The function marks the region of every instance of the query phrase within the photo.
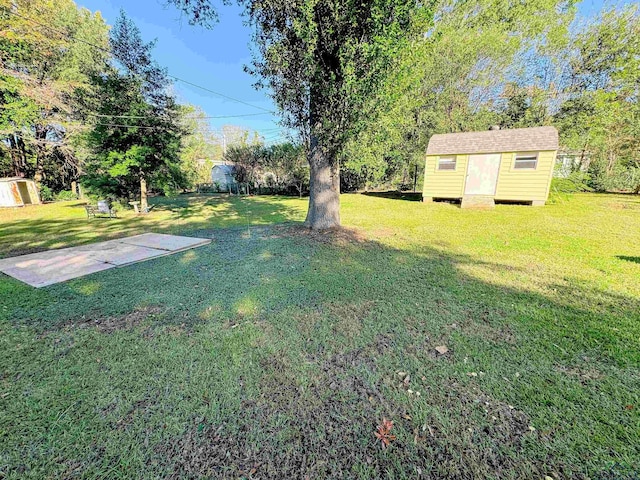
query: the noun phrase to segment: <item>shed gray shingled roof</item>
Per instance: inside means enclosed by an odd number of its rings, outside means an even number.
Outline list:
[[[516,129],[494,130],[474,132],[445,134],[436,134],[431,137],[427,150],[427,155],[473,154],[507,152],[558,150],[558,131],[553,127],[533,127]]]

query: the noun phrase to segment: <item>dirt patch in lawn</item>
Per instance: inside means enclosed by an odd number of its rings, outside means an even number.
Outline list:
[[[333,303],[326,306],[331,315],[338,320],[332,324],[332,328],[335,334],[350,338],[354,338],[361,334],[363,326],[363,322],[375,306],[375,302],[371,301],[342,304],[337,303]]]
[[[543,478],[549,471],[544,461],[532,461],[529,455],[520,455],[525,438],[537,435],[530,427],[530,419],[525,413],[489,396],[473,383],[465,384],[456,383],[431,389],[419,398],[384,384],[368,349],[307,359],[315,368],[296,370],[296,362],[283,353],[265,356],[260,365],[263,375],[258,387],[258,394],[245,399],[237,416],[227,423],[212,424],[205,421],[196,423],[181,436],[159,446],[156,451],[170,478],[283,478],[300,479],[323,478],[384,478],[389,477],[473,479],[478,478]],[[373,434],[384,417],[394,422],[391,433],[397,437],[385,450]]]
[[[285,355],[276,354],[263,359],[260,366],[264,372],[257,397],[245,399],[242,404],[242,421],[240,426],[206,424],[192,428],[182,437],[160,447],[162,454],[172,465],[171,478],[199,477],[234,478],[335,478],[356,477],[358,472],[368,472],[367,478],[379,477],[392,468],[393,456],[387,455],[376,442],[373,432],[383,416],[395,417],[399,408],[387,400],[378,388],[352,370],[362,368],[362,357],[357,353],[331,356],[324,360],[318,360],[318,367],[300,377]]]
[[[41,336],[44,336],[60,330],[71,331],[78,329],[94,328],[99,332],[108,334],[121,330],[131,330],[143,323],[149,317],[155,317],[161,314],[164,310],[159,306],[149,305],[137,307],[131,312],[122,316],[99,317],[93,318],[89,316],[83,316],[78,319],[68,322],[53,330],[48,330]]]
[[[604,378],[604,374],[595,368],[572,366],[558,365],[560,366],[556,366],[556,370],[563,373],[568,376],[572,378],[578,379],[582,384],[586,384],[595,381],[600,380]]]
[[[460,322],[449,325],[450,330],[458,329],[464,334],[470,336],[476,336],[493,343],[507,343],[512,345],[517,343],[517,337],[514,331],[509,325],[502,323],[502,314],[494,312],[483,311],[481,312],[467,312],[466,318],[462,318]],[[498,320],[494,319],[497,315]]]
[[[475,381],[467,382],[453,382],[445,388],[432,389],[422,394],[427,396],[429,405],[423,426],[415,431],[417,442],[424,444],[423,452],[431,457],[432,463],[428,478],[474,479],[481,478],[544,478],[548,476],[555,479],[570,478],[580,480],[588,478],[556,455],[553,450],[541,449],[535,446],[549,435],[537,430],[527,413],[494,397],[481,389]]]
[[[340,227],[319,231],[310,229],[300,225],[289,225],[271,228],[272,236],[279,237],[296,237],[318,243],[334,246],[373,244],[367,235],[365,231],[354,228]]]

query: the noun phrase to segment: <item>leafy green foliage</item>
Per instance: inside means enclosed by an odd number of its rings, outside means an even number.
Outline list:
[[[81,126],[77,120],[77,107],[73,100],[73,92],[78,88],[87,87],[91,72],[99,70],[107,55],[107,27],[101,16],[80,8],[71,0],[39,2],[1,0],[0,5],[0,59],[4,67],[0,80],[0,141],[6,153],[0,166],[3,174],[33,176],[38,183],[44,183],[57,190],[79,177],[81,159],[76,148],[78,136]],[[85,41],[104,49],[90,47]]]
[[[225,160],[234,165],[234,176],[237,182],[258,190],[266,188],[272,193],[290,193],[292,188],[300,197],[305,192],[309,184],[309,169],[305,154],[305,150],[302,146],[289,143],[275,144],[267,147],[259,143],[230,146],[224,156]]]
[[[506,126],[524,126],[538,122],[529,112],[532,101],[513,82],[513,75],[520,58],[538,42],[560,34],[572,18],[570,5],[565,1],[544,0],[514,4],[497,0],[478,0],[469,2],[435,2],[431,15],[424,14],[418,26],[423,35],[408,43],[398,52],[398,64],[380,92],[367,102],[366,128],[349,142],[342,158],[348,168],[366,175],[368,181],[374,184],[391,180],[396,181],[416,164],[423,170],[426,146],[432,134],[486,129],[491,125],[502,123]],[[502,103],[506,103],[503,123],[499,116]]]
[[[599,191],[610,190],[640,191],[640,179],[637,172],[640,167],[640,75],[640,11],[637,6],[628,6],[619,10],[605,10],[600,17],[576,35],[571,44],[573,55],[570,60],[571,82],[566,88],[569,98],[562,104],[556,117],[563,141],[569,148],[590,153],[591,164],[592,186]]]
[[[113,66],[105,74],[93,77],[94,96],[85,96],[92,110],[98,113],[98,120],[86,137],[91,153],[87,161],[86,172],[83,182],[91,191],[112,197],[130,198],[143,187],[141,182],[148,181],[166,194],[187,186],[188,181],[180,166],[180,151],[185,133],[181,124],[181,108],[167,91],[168,82],[165,72],[151,59],[152,44],[145,44],[141,39],[139,29],[122,13],[111,32],[111,41],[113,56],[127,71],[121,72]]]
[[[56,201],[63,201],[76,200],[77,196],[73,191],[69,190],[63,190],[59,192],[55,195],[55,196]]]
[[[48,186],[44,185],[43,184],[40,188],[40,193],[39,191],[41,201],[45,202],[52,201],[56,198],[55,197],[52,191]]]
[[[182,139],[182,146],[180,152],[180,165],[190,188],[197,184],[211,182],[211,170],[214,160],[222,157],[223,145],[213,133],[203,111],[198,107],[187,105],[182,107],[181,114],[181,123],[186,133]]]
[[[551,184],[550,192],[565,193],[572,193],[593,191],[589,184],[590,184],[591,177],[588,173],[577,171],[579,172],[573,172],[566,177],[560,178],[553,178]]]

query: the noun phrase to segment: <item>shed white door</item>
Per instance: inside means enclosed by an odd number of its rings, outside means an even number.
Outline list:
[[[466,181],[464,195],[495,195],[501,156],[500,154],[483,154],[479,155],[469,155]]]

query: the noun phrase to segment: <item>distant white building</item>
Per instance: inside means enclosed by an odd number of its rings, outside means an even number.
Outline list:
[[[235,168],[233,165],[223,164],[217,164],[212,167],[211,174],[211,180],[213,184],[219,186],[220,190],[225,191],[230,190],[237,191],[237,183],[234,177],[234,172]]]
[[[567,178],[571,173],[578,172],[587,172],[591,160],[591,156],[589,152],[582,152],[567,150],[559,150],[557,156],[554,177]]]

